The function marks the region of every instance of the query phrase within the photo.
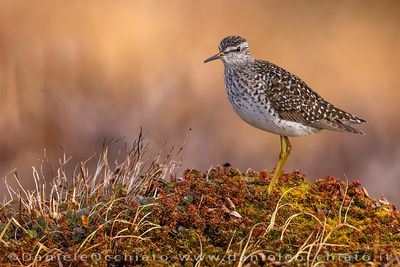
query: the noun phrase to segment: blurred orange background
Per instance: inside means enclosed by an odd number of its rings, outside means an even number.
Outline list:
[[[218,43],[226,35],[237,34],[247,38],[254,57],[271,61],[298,75],[322,96],[336,105],[367,120],[367,124],[359,127],[368,133],[364,136],[331,132],[291,139],[294,149],[285,170],[301,169],[311,179],[331,175],[352,180],[359,179],[373,197],[383,195],[400,205],[400,149],[399,145],[400,85],[400,1],[231,1],[38,1],[0,0],[0,177],[16,169],[26,184],[31,184],[30,167],[37,164],[45,147],[50,158],[56,160],[61,154],[60,145],[75,163],[101,150],[102,142],[105,137],[123,138],[128,143],[135,139],[142,125],[145,137],[155,150],[171,145],[180,146],[192,127],[182,154],[183,168],[194,168],[206,170],[213,164],[231,163],[234,167],[272,170],[277,160],[279,149],[279,137],[250,127],[235,115],[226,99],[223,81],[223,66],[219,61],[203,65],[203,60],[217,52]]]

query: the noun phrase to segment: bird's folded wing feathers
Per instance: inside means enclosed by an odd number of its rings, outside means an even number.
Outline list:
[[[326,101],[319,95],[310,88],[301,80],[297,76],[291,75],[283,69],[278,70],[282,72],[273,77],[272,76],[271,90],[269,90],[271,106],[277,111],[282,119],[301,123],[315,127],[325,129],[358,133],[363,133],[348,124],[359,124],[365,122],[365,121],[353,115],[338,108]]]

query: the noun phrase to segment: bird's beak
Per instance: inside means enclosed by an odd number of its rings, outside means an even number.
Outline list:
[[[210,57],[203,62],[205,63],[218,59],[222,58],[224,55],[224,53],[222,52],[219,53]]]

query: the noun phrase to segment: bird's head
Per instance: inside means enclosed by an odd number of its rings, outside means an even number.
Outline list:
[[[227,36],[220,42],[219,49],[219,53],[205,60],[204,63],[217,59],[221,59],[226,66],[235,65],[243,65],[254,59],[250,56],[249,47],[247,41],[243,38],[239,36]]]

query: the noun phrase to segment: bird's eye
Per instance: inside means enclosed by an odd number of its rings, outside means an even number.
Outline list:
[[[240,52],[241,51],[241,47],[237,47],[236,52]]]

